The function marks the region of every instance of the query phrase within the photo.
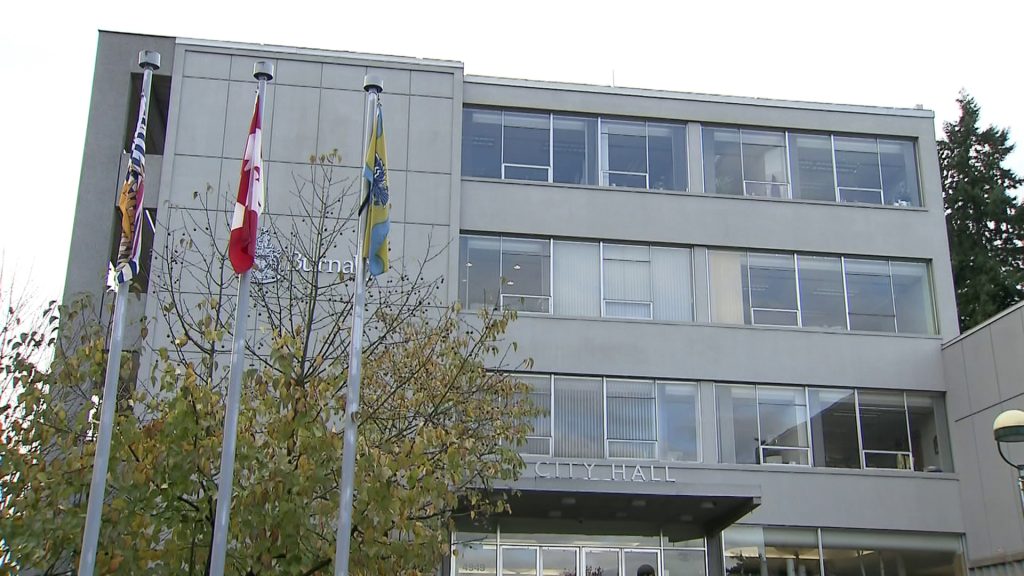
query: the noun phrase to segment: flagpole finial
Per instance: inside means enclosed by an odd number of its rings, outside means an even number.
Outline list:
[[[272,80],[274,72],[274,67],[272,63],[267,61],[258,61],[254,63],[253,76],[258,80],[262,79],[268,81]]]
[[[142,69],[159,70],[161,63],[161,56],[158,52],[150,50],[141,50],[139,53],[138,64]]]
[[[369,74],[364,77],[364,91],[370,92],[381,93],[383,89],[383,83],[381,77],[375,74]]]

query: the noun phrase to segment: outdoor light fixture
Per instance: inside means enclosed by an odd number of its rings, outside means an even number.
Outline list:
[[[1021,496],[1023,506],[1024,504],[1024,463],[1018,464],[1011,461],[1004,452],[1002,447],[1002,443],[1024,443],[1024,411],[1014,409],[1005,411],[997,416],[993,424],[993,434],[1001,458],[1018,471],[1018,486]]]

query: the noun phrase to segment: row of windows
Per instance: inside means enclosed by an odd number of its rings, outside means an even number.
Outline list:
[[[703,576],[707,574],[706,553],[723,555],[724,574],[735,576],[763,576],[769,574],[811,576],[881,576],[897,574],[901,576],[952,576],[964,573],[962,544],[958,535],[951,534],[890,531],[733,525],[722,532],[722,548],[707,550],[704,539],[676,543],[664,536],[609,536],[554,534],[516,534],[503,531],[499,534],[457,533],[451,576],[563,576],[580,574],[587,576],[633,576],[638,574]]]
[[[782,464],[834,468],[873,468],[930,471],[951,470],[944,401],[940,395],[932,393],[768,385],[715,384],[719,462],[747,464]],[[689,462],[701,462],[699,386],[695,383],[653,380],[526,375],[519,377],[530,386],[529,399],[538,411],[521,453],[540,456],[593,459],[613,458]]]
[[[461,236],[460,299],[464,307],[513,309],[525,312],[574,316],[690,321],[694,319],[692,250],[688,248],[495,236]],[[709,250],[708,255],[711,321],[721,323],[806,327],[934,335],[937,331],[927,264],[922,262],[784,253]]]
[[[462,175],[472,177],[684,191],[688,188],[687,124],[466,107],[463,112]],[[769,129],[701,126],[701,134],[705,193],[900,206],[921,206],[914,142],[903,139]]]

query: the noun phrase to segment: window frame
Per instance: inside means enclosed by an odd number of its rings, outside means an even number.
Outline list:
[[[653,281],[653,264],[650,249],[651,245],[632,244],[600,241],[600,262],[601,286],[600,294],[601,300],[601,317],[619,320],[654,320]],[[650,301],[615,299],[606,299],[605,250],[605,245],[647,248],[647,260],[648,270],[651,280],[649,287],[652,299]],[[610,315],[607,311],[607,302],[622,304],[630,304],[647,305],[648,315],[644,317],[634,316],[624,316]],[[631,261],[615,258],[611,259],[618,261]],[[692,275],[691,277],[691,292],[692,290]]]
[[[924,196],[921,186],[918,138],[850,133],[821,132],[783,128],[707,123],[700,123],[701,152],[700,159],[703,176],[703,193],[716,196],[735,196],[795,200],[811,202],[822,202],[847,205],[878,206],[897,208],[925,208]],[[821,200],[797,198],[793,184],[792,135],[827,135],[829,139],[832,168],[832,178],[833,198],[831,202]],[[705,144],[705,130],[736,130],[738,139],[741,192],[740,195],[716,192],[708,193],[707,170],[704,170],[706,159],[704,152]],[[774,132],[782,132],[785,155],[787,181],[776,183],[748,179],[746,175],[743,134],[745,130],[749,131]],[[836,138],[853,138],[873,141],[875,158],[879,176],[879,188],[869,188],[840,186],[836,142]],[[913,146],[914,167],[907,167],[907,175],[912,174],[917,183],[916,205],[912,203],[887,203],[887,198],[880,141],[907,142]],[[776,196],[748,193],[748,184],[757,184],[785,186],[786,190],[782,196]],[[843,199],[842,190],[858,192],[877,192],[879,199],[878,203]]]

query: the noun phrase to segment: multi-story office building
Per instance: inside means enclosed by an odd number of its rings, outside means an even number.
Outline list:
[[[931,111],[807,103],[466,76],[460,63],[101,32],[67,287],[68,294],[102,290],[101,274],[114,231],[114,176],[132,117],[136,52],[158,50],[165,60],[154,84],[146,205],[157,229],[172,229],[206,184],[226,195],[234,184],[252,102],[254,61],[271,60],[277,71],[268,91],[264,141],[270,212],[286,213],[288,203],[274,198],[316,151],[339,150],[342,170],[358,173],[363,117],[363,76],[369,72],[383,77],[392,192],[393,251],[410,263],[432,246],[443,255],[425,262],[426,273],[448,278],[446,297],[471,311],[482,306],[520,311],[509,335],[534,362],[524,376],[543,415],[534,420],[511,513],[451,535],[459,554],[442,569],[453,576],[487,575],[782,574],[790,575],[958,575],[965,571],[960,486],[948,434],[942,342],[958,335]],[[136,312],[156,306],[139,294]]]

